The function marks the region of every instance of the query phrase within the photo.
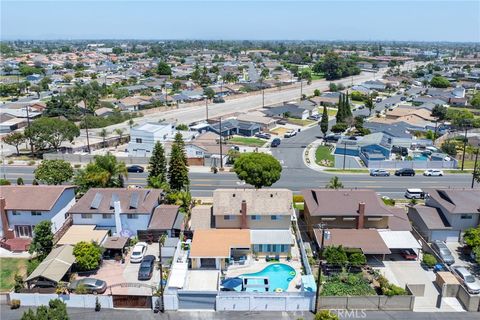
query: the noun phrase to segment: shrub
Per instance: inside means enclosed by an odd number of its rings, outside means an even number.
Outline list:
[[[349,263],[353,266],[361,266],[366,264],[366,258],[364,254],[362,253],[354,253],[349,256]]]
[[[339,320],[339,316],[333,313],[329,311],[331,310],[323,310],[321,311],[316,313],[314,317],[314,320]]]
[[[11,184],[10,181],[9,181],[5,179],[0,179],[0,185],[9,185]]]
[[[18,177],[17,180],[17,185],[24,185],[24,181],[22,177]]]
[[[176,130],[183,131],[188,131],[189,129],[188,125],[184,124],[179,124],[176,126]]]
[[[95,306],[95,311],[98,312],[101,310],[101,303],[99,301],[98,297],[96,297]]]
[[[75,293],[78,294],[87,294],[88,292],[86,286],[83,284],[79,284],[75,289]]]
[[[14,161],[12,160],[8,160],[8,164],[10,164],[10,165],[14,163]]]
[[[33,160],[29,160],[31,161],[28,161],[28,165],[31,166],[35,165],[37,163]]]
[[[437,259],[431,254],[426,253],[423,255],[423,259],[422,262],[429,267],[433,267],[436,263],[437,265]]]
[[[24,283],[22,275],[16,274],[14,276],[14,291],[15,293],[19,293],[24,287]]]
[[[335,133],[337,133],[344,132],[347,128],[347,124],[343,123],[336,123],[336,124],[332,126],[331,131]]]
[[[81,168],[81,164],[74,164],[74,168],[77,168],[75,169]]]
[[[21,303],[21,301],[17,299],[13,299],[10,301],[10,305],[11,309],[18,309],[20,307]]]
[[[385,205],[392,206],[396,205],[395,204],[395,200],[390,198],[383,198],[382,196],[382,201],[383,201]]]
[[[85,271],[97,269],[101,260],[102,250],[96,243],[92,242],[87,242],[83,241],[78,243],[74,246],[73,253],[75,257],[77,267],[81,270],[85,270]]]
[[[328,264],[339,265],[344,265],[347,263],[348,259],[345,251],[342,246],[327,246],[323,252],[323,256],[326,260]]]
[[[393,284],[390,284],[386,287],[381,288],[383,294],[387,296],[404,295],[408,294],[407,293],[406,290],[398,286]]]
[[[293,202],[295,203],[304,202],[304,198],[303,195],[299,194],[295,194],[294,196],[293,194]]]

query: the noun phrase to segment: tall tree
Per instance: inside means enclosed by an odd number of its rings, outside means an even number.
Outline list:
[[[72,179],[74,171],[70,163],[66,161],[62,160],[43,160],[34,172],[35,176],[35,179],[43,182],[49,185],[59,185]]]
[[[149,170],[148,183],[150,187],[155,187],[166,182],[167,170],[167,163],[164,149],[161,142],[157,141],[153,149],[152,155],[149,161]]]
[[[345,117],[347,118],[351,118],[353,116],[352,113],[350,104],[348,90],[347,93],[343,96],[345,96],[344,109]]]
[[[168,176],[170,188],[173,191],[181,191],[188,190],[189,186],[188,168],[184,160],[185,156],[181,148],[178,144],[174,142],[172,146],[168,171]]]
[[[336,123],[343,123],[345,119],[344,107],[344,103],[343,94],[340,94],[337,108],[336,121]]]
[[[99,136],[102,137],[103,141],[102,145],[104,149],[106,146],[106,138],[109,134],[109,132],[104,128],[99,132]]]
[[[243,153],[234,161],[234,170],[240,180],[244,181],[252,185],[258,189],[266,186],[270,186],[281,178],[282,167],[278,160],[269,154],[261,153]]]
[[[367,95],[367,98],[365,102],[365,106],[369,111],[369,115],[371,115],[372,111],[374,108],[373,98],[369,95],[368,97]]]
[[[320,123],[320,127],[322,132],[325,138],[327,131],[328,133],[328,126],[329,122],[327,109],[326,106],[323,106],[323,111]]]
[[[79,136],[80,132],[77,126],[72,122],[54,118],[41,117],[33,122],[25,131],[25,135],[29,138],[37,150],[42,150],[52,148],[56,150],[60,147],[63,142],[67,141],[72,142],[74,138]]]
[[[42,261],[51,251],[53,247],[54,243],[53,244],[54,237],[52,231],[52,222],[49,220],[45,220],[38,223],[34,228],[34,236],[32,241],[29,247],[29,253],[37,253],[39,261]]]
[[[3,142],[7,144],[15,147],[17,156],[19,155],[19,147],[22,143],[26,141],[26,138],[24,134],[20,132],[13,132],[7,135],[3,138]]]

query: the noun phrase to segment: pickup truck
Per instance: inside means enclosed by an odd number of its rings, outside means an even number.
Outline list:
[[[401,253],[402,257],[407,260],[415,260],[417,259],[417,255],[414,250],[410,249],[405,249],[401,251]]]

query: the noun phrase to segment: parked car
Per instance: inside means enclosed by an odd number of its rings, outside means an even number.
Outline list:
[[[82,278],[84,279],[75,280],[70,283],[68,287],[68,291],[75,292],[80,285],[81,285],[86,289],[87,293],[94,294],[101,294],[105,292],[107,288],[107,285],[105,281],[93,278]]]
[[[361,105],[357,108],[359,109],[360,109],[360,110],[365,108],[365,105]]]
[[[146,255],[143,259],[140,265],[140,267],[138,273],[138,280],[147,280],[151,279],[154,270],[155,260],[156,260],[155,256],[151,255]]]
[[[128,166],[127,168],[127,172],[132,173],[143,173],[144,171],[144,167],[137,165],[131,165],[133,166]]]
[[[315,121],[318,121],[321,117],[320,115],[316,114],[317,115],[312,115],[307,118],[307,119]]]
[[[425,170],[423,174],[425,176],[443,176],[444,174],[445,173],[441,170],[437,169],[427,169],[429,170]]]
[[[281,144],[281,140],[278,138],[274,138],[271,143],[271,147],[277,147]]]
[[[382,101],[382,98],[376,98],[375,102],[378,103]]]
[[[401,250],[401,254],[404,259],[409,260],[415,260],[417,259],[417,255],[413,249],[403,249],[405,250]]]
[[[390,174],[387,170],[383,169],[373,169],[371,170],[370,171],[370,176],[390,176]]]
[[[284,138],[289,138],[294,136],[298,133],[294,130],[289,130],[284,134]]]
[[[415,176],[415,170],[411,168],[403,168],[395,171],[395,175],[398,176]]]
[[[414,188],[410,188],[412,189],[407,189],[405,193],[405,197],[409,199],[423,199],[425,196],[425,194],[422,189]]]
[[[338,142],[342,136],[333,134],[329,134],[325,136],[324,141],[327,142]]]
[[[282,119],[283,120],[279,120],[276,122],[280,125],[286,125],[287,123],[287,121]]]
[[[134,247],[131,254],[130,261],[130,262],[135,263],[140,263],[143,259],[147,249],[147,243],[143,242],[138,242]]]
[[[267,133],[261,132],[260,132],[256,134],[255,133],[255,137],[265,139],[270,139],[271,137],[271,135]]]
[[[213,98],[213,103],[223,103],[226,101],[221,97],[217,97]]]
[[[444,242],[443,242],[439,240],[436,240],[432,242],[432,247],[444,262],[445,264],[450,265],[454,264],[455,260],[449,249]]]
[[[480,292],[480,281],[475,278],[465,267],[455,267],[453,268],[455,272],[462,280],[464,284],[468,291],[472,294],[479,294]]]

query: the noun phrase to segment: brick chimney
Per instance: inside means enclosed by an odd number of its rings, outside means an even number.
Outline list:
[[[246,200],[242,200],[241,207],[241,211],[240,209],[241,215],[241,224],[240,228],[243,229],[247,229],[247,205]]]
[[[9,229],[9,223],[6,208],[5,210],[6,205],[6,201],[4,197],[0,198],[0,213],[2,225],[3,234],[3,238],[10,239],[14,238],[14,231]]]
[[[358,206],[358,215],[359,213],[357,220],[357,229],[362,229],[364,228],[365,212],[365,204],[364,202],[360,202]]]

